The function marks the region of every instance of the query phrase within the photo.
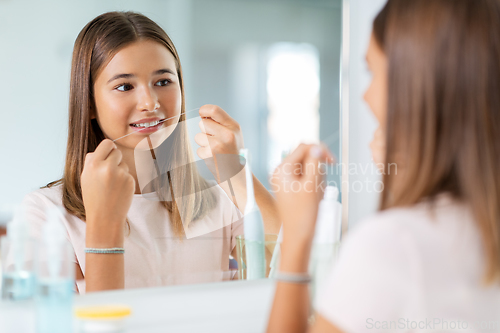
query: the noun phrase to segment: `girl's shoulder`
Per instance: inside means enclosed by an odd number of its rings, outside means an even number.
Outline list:
[[[55,186],[40,188],[30,193],[25,196],[21,204],[24,216],[30,225],[30,236],[36,239],[40,239],[42,232],[42,227],[46,222],[47,216],[46,216],[48,208],[56,207],[60,208],[63,206],[62,199],[62,185],[53,185]],[[68,229],[69,222],[79,218],[65,214],[62,222],[66,227]]]
[[[481,262],[481,237],[474,219],[468,206],[445,195],[440,195],[435,200],[423,202],[411,206],[388,209],[377,213],[360,222],[352,228],[343,245],[347,252],[361,255],[373,261],[374,257],[388,265],[403,267],[409,267],[411,262],[417,262],[440,265],[444,262],[448,262],[457,257],[474,254],[477,261]],[[454,258],[449,258],[449,253],[455,253]]]
[[[24,197],[22,204],[25,208],[27,207],[31,207],[46,208],[50,206],[62,206],[62,184],[58,184],[50,187],[44,187],[31,192]]]
[[[474,220],[470,210],[467,205],[452,198],[447,194],[441,194],[432,200],[423,201],[417,204],[410,206],[393,208],[378,212],[371,216],[362,220],[359,224],[360,232],[367,233],[384,230],[394,232],[410,231],[414,235],[420,232],[439,232],[445,229],[454,228],[460,228],[473,225]]]

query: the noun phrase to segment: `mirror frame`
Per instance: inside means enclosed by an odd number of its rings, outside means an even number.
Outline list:
[[[349,227],[349,177],[348,168],[343,167],[349,165],[349,86],[349,82],[350,31],[350,0],[342,0],[342,20],[341,24],[342,28],[341,49],[340,92],[340,111],[341,147],[341,182],[342,228],[342,238],[347,234]]]

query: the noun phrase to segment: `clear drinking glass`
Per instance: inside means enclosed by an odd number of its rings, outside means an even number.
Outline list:
[[[272,276],[273,272],[278,268],[279,262],[279,256],[280,248],[278,240],[278,235],[274,234],[265,234],[265,238],[264,245],[265,249],[266,271],[266,278]],[[236,239],[237,254],[235,258],[238,264],[238,279],[245,280],[247,279],[246,261],[246,246],[248,241],[246,241],[243,235],[238,235]]]

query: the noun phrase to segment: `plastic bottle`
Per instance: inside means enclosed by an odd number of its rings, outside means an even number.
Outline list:
[[[2,299],[7,300],[24,300],[32,298],[34,292],[35,282],[35,278],[33,270],[33,259],[35,242],[29,238],[29,227],[23,209],[18,209],[13,220],[7,224],[7,235],[2,237],[1,242],[2,264]]]
[[[340,241],[341,233],[341,211],[342,207],[338,200],[339,191],[337,187],[333,186],[327,186],[325,190],[323,199],[320,203],[318,211],[314,241],[317,244],[328,244],[338,242]]]
[[[244,224],[244,231],[246,254],[247,280],[265,278],[266,272],[265,249],[265,237],[263,221],[260,211],[256,203],[255,199],[253,181],[249,158],[249,154],[247,149],[240,150],[240,155],[246,159],[246,163],[245,167],[246,173],[247,200],[245,209]]]
[[[313,300],[317,299],[317,292],[323,288],[325,280],[328,276],[332,265],[337,256],[341,235],[341,211],[342,207],[338,200],[338,196],[339,192],[336,186],[327,186],[325,190],[324,197],[320,203],[319,207],[314,240],[311,254],[310,269],[313,280],[312,292]]]
[[[37,333],[61,333],[72,332],[72,309],[75,280],[74,275],[75,269],[71,259],[72,255],[72,250],[71,246],[66,239],[66,230],[62,224],[61,219],[63,212],[57,208],[52,208],[47,211],[47,222],[43,229],[42,238],[38,248],[38,257],[36,270],[37,276],[36,292],[35,296],[37,312]]]

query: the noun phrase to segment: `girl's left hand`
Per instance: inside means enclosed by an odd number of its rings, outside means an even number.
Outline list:
[[[202,118],[199,125],[202,132],[195,135],[195,142],[201,147],[197,149],[197,154],[201,159],[206,159],[219,154],[234,154],[238,155],[241,148],[244,148],[243,137],[241,130],[240,125],[221,108],[215,105],[205,105],[200,108],[199,113]]]

